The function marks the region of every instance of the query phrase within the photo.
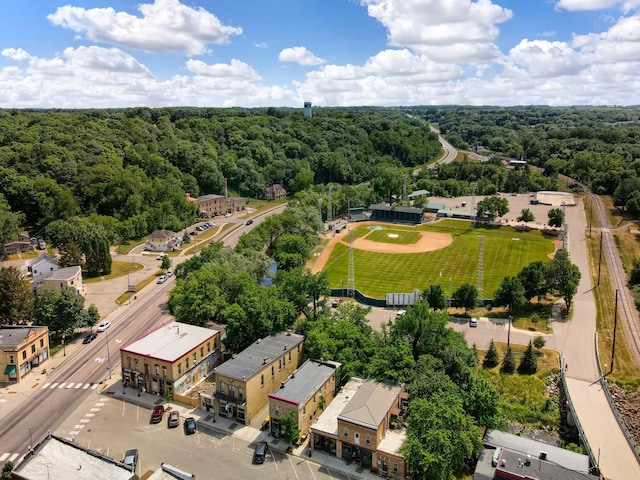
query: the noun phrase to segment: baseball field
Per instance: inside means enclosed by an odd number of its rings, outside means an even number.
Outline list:
[[[548,261],[556,248],[556,238],[537,230],[523,231],[512,228],[478,224],[473,228],[471,222],[458,220],[442,220],[431,224],[412,227],[393,224],[365,222],[351,224],[353,248],[355,287],[365,295],[376,298],[385,298],[387,293],[401,293],[428,288],[430,284],[440,284],[448,295],[463,283],[477,284],[477,273],[480,248],[479,236],[483,235],[483,298],[491,298],[504,277],[516,275],[525,265],[537,260]],[[349,230],[332,237],[312,267],[313,272],[326,271],[332,288],[346,287],[348,282],[349,245],[350,239]]]

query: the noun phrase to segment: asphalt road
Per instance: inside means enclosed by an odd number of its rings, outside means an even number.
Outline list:
[[[48,430],[55,431],[68,416],[90,395],[101,390],[101,383],[111,375],[120,376],[120,347],[167,320],[167,313],[163,308],[176,277],[170,277],[164,284],[152,283],[139,292],[135,301],[114,310],[102,319],[111,321],[111,326],[106,332],[100,333],[94,341],[86,345],[78,343],[68,347],[64,358],[49,359],[31,375],[38,375],[38,380],[30,391],[21,390],[8,400],[0,404],[0,456],[28,453],[29,446],[36,444],[45,436]],[[287,205],[282,205],[256,216],[252,225],[244,225],[246,220],[240,219],[243,225],[228,235],[223,242],[226,246],[235,246],[240,236],[256,227],[269,215],[282,212]]]

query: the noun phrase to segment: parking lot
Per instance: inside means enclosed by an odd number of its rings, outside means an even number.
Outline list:
[[[91,449],[121,462],[126,450],[135,448],[139,449],[138,475],[142,476],[146,471],[158,469],[163,462],[202,478],[240,479],[260,476],[261,480],[278,479],[349,479],[344,475],[327,469],[306,459],[269,449],[264,465],[252,465],[254,445],[230,435],[225,435],[198,425],[199,430],[193,435],[185,435],[183,427],[184,417],[181,412],[179,428],[167,429],[167,413],[158,424],[150,424],[151,410],[95,392],[76,411],[55,433],[59,436],[72,439],[80,446]]]

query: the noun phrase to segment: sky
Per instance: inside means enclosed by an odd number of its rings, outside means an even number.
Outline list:
[[[315,106],[510,105],[640,105],[640,0],[140,0],[19,0],[0,3],[0,108],[97,108],[186,106],[221,107],[301,107],[306,100]]]

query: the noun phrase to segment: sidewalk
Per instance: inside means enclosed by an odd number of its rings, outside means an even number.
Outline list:
[[[235,420],[215,415],[213,411],[208,412],[198,407],[194,408],[175,402],[166,402],[164,398],[150,393],[138,393],[136,389],[124,388],[124,393],[119,379],[113,379],[100,390],[102,394],[152,410],[155,405],[165,405],[165,409],[178,410],[182,418],[191,417],[195,418],[199,430],[237,438],[250,443],[267,441],[270,449],[284,455],[291,455],[322,466],[333,472],[338,472],[353,479],[373,480],[381,477],[365,469],[361,469],[359,465],[353,464],[348,465],[343,460],[315,450],[309,455],[309,438],[291,452],[287,453],[288,444],[282,440],[274,438],[266,432],[253,427],[244,425]]]

